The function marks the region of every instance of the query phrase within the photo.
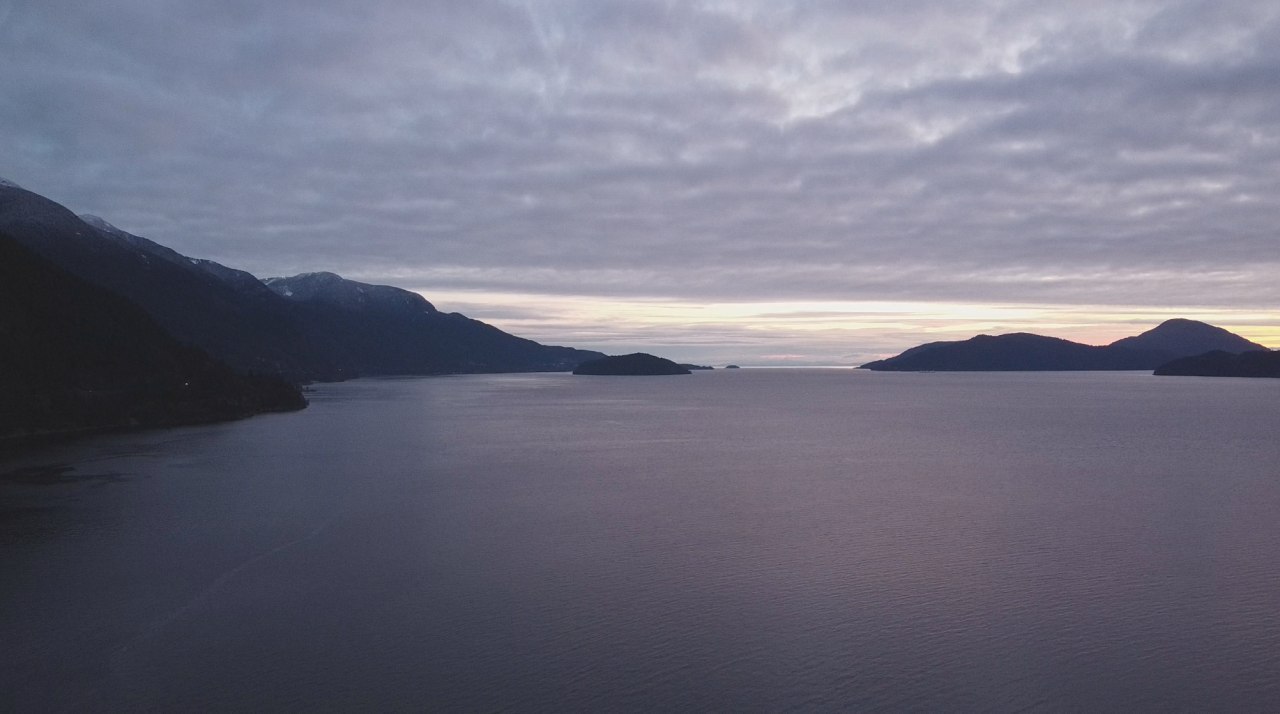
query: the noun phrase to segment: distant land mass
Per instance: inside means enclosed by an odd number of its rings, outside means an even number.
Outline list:
[[[604,376],[643,376],[686,375],[691,374],[690,370],[670,360],[645,353],[634,353],[620,356],[608,356],[582,363],[573,370],[574,375]]]
[[[1087,345],[1057,338],[1025,333],[1014,333],[995,336],[981,335],[966,340],[928,343],[907,350],[897,356],[864,364],[860,368],[879,371],[1030,371],[1151,370],[1172,360],[1217,350],[1233,354],[1266,348],[1221,328],[1193,320],[1171,319],[1146,332],[1102,346]]]
[[[0,178],[0,281],[0,372],[0,439],[125,426],[159,426],[233,419],[264,411],[303,408],[306,403],[296,383],[339,380],[364,375],[411,375],[496,372],[566,371],[603,353],[538,344],[456,313],[442,313],[415,292],[347,280],[328,272],[262,281],[249,273],[206,260],[191,258],[150,240],[124,232],[98,216],[78,216],[55,202]]]
[[[363,375],[569,371],[585,361],[602,357],[602,353],[565,347],[548,346],[503,332],[495,327],[457,313],[442,313],[419,294],[395,287],[360,283],[324,271],[285,278],[269,278],[264,281],[268,288],[295,306],[305,332],[325,339],[331,346],[335,363]]]
[[[691,371],[713,371],[715,366],[694,364],[688,363],[680,363],[680,366]]]
[[[15,438],[107,428],[181,425],[233,419],[263,412],[301,409],[307,404],[297,387],[277,377],[241,375],[196,348],[180,344],[143,311],[123,297],[71,275],[0,233],[0,444]]]
[[[1176,359],[1156,368],[1154,374],[1161,376],[1200,376],[1223,377],[1280,378],[1280,352],[1272,351],[1250,351],[1237,354],[1223,351],[1213,351],[1204,354]]]
[[[92,216],[87,223],[66,208],[37,194],[13,187],[0,187],[0,229],[34,252],[65,271],[133,302],[179,341],[201,349],[243,372],[281,375],[293,381],[321,381],[354,377],[357,373],[336,363],[330,347],[305,330],[291,306],[247,273],[241,273],[210,262],[190,259],[148,240],[125,233]]]
[[[415,293],[393,287],[367,285],[322,272],[261,282],[252,274],[206,260],[190,258],[149,240],[118,229],[97,215],[80,217],[55,202],[5,181],[0,184],[0,229],[22,245],[68,273],[131,300],[180,342],[195,346],[244,373],[273,374],[298,382],[339,380],[364,375],[432,374],[490,372],[569,371],[580,362],[604,356],[598,352],[541,345],[456,313],[443,313]]]

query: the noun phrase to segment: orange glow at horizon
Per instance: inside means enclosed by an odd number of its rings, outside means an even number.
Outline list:
[[[628,298],[469,291],[421,291],[443,311],[457,311],[538,341],[608,350],[611,345],[653,344],[677,346],[693,355],[737,346],[764,359],[784,354],[790,358],[828,364],[839,358],[854,361],[889,356],[926,341],[965,339],[974,335],[1025,331],[1091,344],[1104,344],[1148,330],[1167,319],[1180,317],[1212,323],[1268,347],[1280,346],[1280,314],[1262,310],[1218,308],[873,301],[750,301],[705,303],[657,298]]]

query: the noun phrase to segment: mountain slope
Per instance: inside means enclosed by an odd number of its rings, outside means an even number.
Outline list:
[[[1026,333],[1017,333],[995,336],[981,335],[963,341],[930,343],[909,349],[894,357],[865,364],[862,368],[881,371],[1034,371],[1151,370],[1171,360],[1214,350],[1240,352],[1265,348],[1220,328],[1196,321],[1175,318],[1137,336],[1122,339],[1105,346],[1094,346]]]
[[[1138,335],[1117,340],[1108,346],[1116,348],[1157,352],[1178,356],[1196,355],[1212,351],[1220,351],[1235,354],[1249,351],[1266,350],[1264,346],[1250,341],[1225,329],[1197,321],[1179,318],[1165,321],[1156,327]]]
[[[331,273],[311,273],[285,278],[269,278],[263,282],[272,290],[300,307],[309,329],[330,336],[337,344],[342,363],[365,375],[551,371],[569,371],[585,360],[601,357],[600,353],[564,347],[546,346],[508,333],[457,313],[442,313],[418,294],[398,288],[356,282]]]
[[[137,306],[117,295],[66,273],[0,232],[0,438],[105,427],[174,425],[237,418],[264,411],[299,409],[306,404],[297,388],[277,378],[242,376],[198,350],[179,344]]]
[[[441,313],[418,294],[392,287],[365,285],[323,273],[276,280],[269,286],[248,273],[205,260],[190,258],[145,238],[127,233],[96,216],[76,216],[61,205],[11,184],[0,184],[0,226],[21,244],[74,275],[119,294],[136,303],[178,340],[199,348],[243,372],[283,375],[294,381],[343,379],[363,374],[432,374],[436,373],[568,370],[599,353],[539,345],[461,315]]]
[[[227,267],[211,260],[192,258],[181,254],[174,250],[143,237],[131,234],[116,227],[100,217],[89,214],[83,214],[78,217],[96,230],[101,236],[128,248],[160,258],[186,271],[198,271],[229,285],[245,296],[258,300],[265,304],[276,303],[275,296],[254,276],[248,272]]]
[[[11,186],[0,186],[0,229],[28,249],[75,276],[121,295],[138,305],[179,341],[198,347],[240,371],[284,375],[293,380],[333,379],[347,376],[304,329],[288,302],[259,287],[250,287],[247,281],[231,282],[214,274],[215,268],[184,257],[160,245],[117,231],[104,222],[95,228],[59,204],[31,192]]]

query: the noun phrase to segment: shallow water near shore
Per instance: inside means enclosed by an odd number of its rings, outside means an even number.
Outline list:
[[[669,377],[576,377],[560,374],[369,380],[317,386],[308,410],[218,425],[88,438],[0,461],[0,710],[39,711],[396,711],[733,710],[766,711],[1260,711],[1275,706],[1280,682],[1280,381],[1157,377],[1134,373],[915,373],[745,369]]]

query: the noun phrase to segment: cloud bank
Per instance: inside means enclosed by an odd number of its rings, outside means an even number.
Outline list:
[[[436,293],[592,297],[615,304],[656,299],[691,303],[865,301],[1148,307],[1187,306],[1260,313],[1280,301],[1280,7],[1268,2],[861,2],[708,0],[701,2],[559,0],[195,2],[0,0],[0,175],[186,253],[215,259],[265,275],[324,269]]]

